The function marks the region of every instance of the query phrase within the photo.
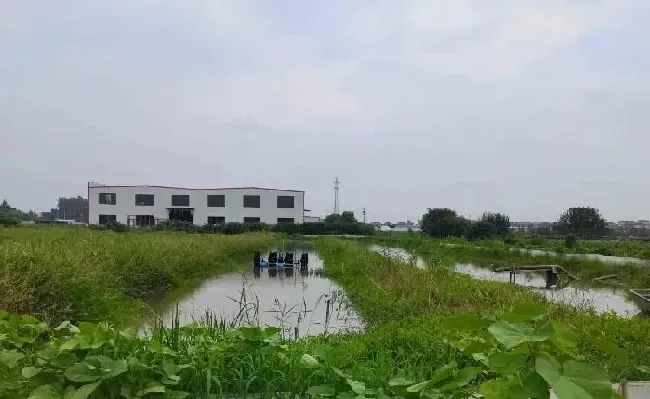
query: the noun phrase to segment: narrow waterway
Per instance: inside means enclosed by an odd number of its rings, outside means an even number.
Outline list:
[[[152,305],[162,318],[165,325],[172,325],[178,305],[178,317],[180,325],[212,319],[221,320],[238,325],[259,325],[265,327],[281,327],[286,338],[291,338],[362,330],[364,326],[363,321],[347,300],[343,291],[338,285],[323,274],[323,262],[310,241],[286,242],[286,251],[295,253],[294,259],[299,259],[302,253],[309,253],[309,270],[302,272],[297,268],[252,268],[252,253],[250,263],[243,265],[241,272],[225,274],[206,281],[197,288],[188,292],[177,292]]]
[[[600,288],[572,286],[558,287],[547,289],[545,277],[537,273],[518,273],[516,277],[516,284],[527,287],[543,295],[552,302],[565,303],[583,309],[593,306],[596,311],[600,313],[612,311],[623,317],[629,317],[639,314],[640,310],[636,304],[626,298],[627,290],[622,288],[604,287]],[[469,263],[456,263],[453,267],[454,271],[482,280],[499,281],[509,283],[509,273],[497,273],[488,268]],[[421,257],[412,254],[401,248],[371,245],[369,249],[385,256],[389,256],[419,268],[425,268],[427,264]]]

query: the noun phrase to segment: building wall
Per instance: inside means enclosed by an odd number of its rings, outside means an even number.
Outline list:
[[[302,223],[304,214],[304,191],[255,188],[198,189],[146,186],[89,186],[88,190],[89,206],[89,224],[99,224],[99,214],[116,215],[116,221],[127,224],[128,215],[152,215],[156,218],[164,220],[168,219],[168,208],[172,207],[171,202],[172,195],[190,195],[190,204],[188,208],[194,208],[194,224],[201,225],[207,223],[208,216],[222,216],[226,218],[226,222],[243,222],[243,217],[260,217],[261,223],[276,224],[278,218],[293,218],[296,223]],[[135,194],[154,194],[154,206],[135,206]],[[260,208],[243,208],[243,195],[260,195]],[[277,208],[277,195],[294,196],[294,209]],[[207,195],[225,195],[225,207],[207,207]],[[116,193],[116,205],[99,204],[99,193]]]

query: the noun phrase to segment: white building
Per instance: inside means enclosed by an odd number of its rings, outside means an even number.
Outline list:
[[[244,223],[264,223],[268,224],[287,223],[304,223],[304,191],[272,189],[253,187],[200,189],[159,186],[113,186],[88,183],[89,224],[104,224],[114,221],[130,225],[142,226],[151,225],[164,220],[178,220],[191,222],[198,225],[235,222]]]

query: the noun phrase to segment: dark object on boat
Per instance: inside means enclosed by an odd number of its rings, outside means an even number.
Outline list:
[[[272,251],[269,253],[268,260],[269,267],[275,267],[278,262],[278,254],[276,251]]]
[[[284,259],[285,266],[292,266],[294,262],[294,254],[292,253],[286,253]]]
[[[553,286],[557,286],[558,282],[559,276],[555,268],[550,268],[546,270],[546,288],[549,289]]]
[[[302,253],[300,259],[300,266],[301,270],[306,269],[308,268],[309,258],[308,253]]]
[[[259,251],[255,251],[254,254],[254,259],[253,261],[255,269],[260,267],[261,259],[261,255]]]
[[[285,255],[284,253],[280,251],[278,254],[277,261],[277,263],[280,263],[284,264],[285,262]]]
[[[650,289],[630,289],[631,297],[633,301],[634,301],[644,314],[650,314]]]

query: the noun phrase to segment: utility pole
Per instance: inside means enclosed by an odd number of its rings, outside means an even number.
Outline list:
[[[362,209],[363,219],[363,223],[366,224],[366,216],[367,210],[365,206]]]
[[[339,186],[340,182],[338,177],[336,177],[334,183],[335,196],[334,201],[334,214],[339,214]]]

